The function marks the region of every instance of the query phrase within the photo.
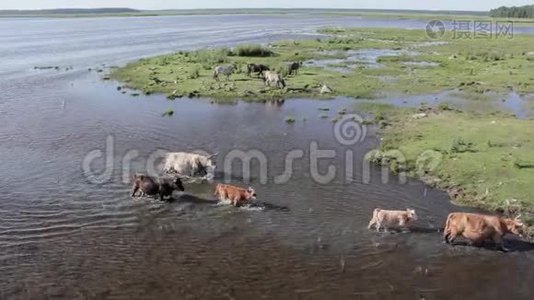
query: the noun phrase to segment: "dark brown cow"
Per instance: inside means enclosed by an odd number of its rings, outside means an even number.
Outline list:
[[[174,190],[181,191],[185,190],[182,182],[179,177],[171,178],[159,178],[159,180],[156,180],[151,177],[142,174],[138,174],[133,176],[133,181],[131,197],[135,197],[136,192],[140,190],[142,196],[144,195],[155,196],[159,195],[160,200],[163,201],[165,197],[172,197],[172,193]]]
[[[298,73],[298,71],[303,64],[304,63],[300,61],[298,62],[294,62],[288,63],[288,75],[297,75]]]
[[[258,77],[259,77],[263,76],[263,72],[266,71],[270,71],[270,69],[268,66],[261,64],[248,64],[247,67],[247,72],[248,76],[251,76],[251,73],[256,72]]]

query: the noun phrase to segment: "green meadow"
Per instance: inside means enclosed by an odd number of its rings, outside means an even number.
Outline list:
[[[457,39],[449,31],[440,40],[433,40],[422,30],[371,29],[339,29],[331,28],[320,31],[330,35],[329,38],[309,40],[281,41],[268,45],[244,45],[233,48],[190,51],[183,51],[140,60],[113,71],[111,77],[124,83],[125,87],[141,90],[145,93],[166,93],[169,97],[200,96],[211,97],[219,100],[240,98],[252,101],[280,97],[288,98],[301,97],[322,98],[336,96],[346,96],[358,98],[375,98],[385,91],[403,94],[416,94],[437,92],[445,90],[458,89],[466,93],[469,98],[490,92],[502,93],[511,90],[526,94],[534,87],[534,76],[531,71],[534,67],[534,52],[529,51],[534,43],[534,37],[527,35],[517,35],[510,39],[505,37],[477,39]],[[266,87],[262,79],[248,76],[246,70],[247,63],[264,64],[284,75],[288,87],[282,90]],[[398,51],[393,55],[380,55],[368,66],[350,55],[369,50],[380,51]],[[213,68],[218,65],[235,65],[236,71],[228,81],[224,78],[217,82],[213,77]],[[306,61],[298,75],[287,75],[287,62]],[[327,95],[319,93],[323,85],[329,86],[334,92]],[[321,61],[333,61],[324,66]],[[394,80],[383,80],[390,77]]]

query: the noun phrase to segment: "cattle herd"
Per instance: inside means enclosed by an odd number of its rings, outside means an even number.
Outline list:
[[[262,64],[257,64],[251,63],[247,65],[247,73],[250,77],[254,73],[256,73],[258,77],[262,78],[266,86],[273,86],[277,88],[285,88],[286,84],[282,74],[273,70],[271,70],[269,66]],[[234,73],[236,68],[232,63],[231,65],[218,66],[214,67],[213,71],[213,78],[219,82],[219,75],[225,75],[227,80],[229,80],[230,76]],[[304,63],[300,61],[298,62],[288,62],[286,67],[288,75],[297,75],[299,70]]]
[[[164,197],[172,197],[173,191],[185,191],[182,179],[200,178],[210,181],[214,178],[215,164],[213,160],[214,155],[205,155],[192,153],[179,152],[175,153],[168,153],[165,158],[162,171],[164,175],[156,179],[145,175],[134,175],[131,196],[152,196],[164,201]],[[487,240],[493,241],[499,250],[508,251],[503,245],[503,236],[508,233],[522,236],[524,227],[519,216],[511,218],[473,213],[454,212],[448,215],[443,232],[443,241],[452,245],[458,236],[462,236],[475,246],[480,246]],[[416,212],[412,209],[407,209],[403,211],[386,210],[378,208],[373,211],[368,230],[375,226],[378,233],[382,227],[387,232],[389,228],[405,228],[418,219]],[[251,187],[245,188],[224,184],[215,184],[214,195],[220,202],[228,202],[236,207],[256,199],[256,191]]]

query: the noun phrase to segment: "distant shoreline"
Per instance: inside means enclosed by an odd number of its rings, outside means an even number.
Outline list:
[[[361,17],[377,19],[407,19],[430,20],[438,19],[441,20],[489,20],[512,21],[520,26],[534,26],[534,19],[514,18],[491,18],[488,11],[438,11],[416,10],[388,10],[366,9],[197,9],[175,10],[138,10],[126,8],[99,8],[97,9],[64,9],[42,10],[0,10],[0,19],[11,18],[85,18],[108,17],[141,17],[174,16],[229,15],[260,15],[283,16],[308,15],[325,16],[350,17]]]
[[[399,16],[411,15],[418,16],[430,15],[435,16],[466,16],[489,17],[489,12],[481,11],[437,11],[415,10],[389,10],[367,9],[273,9],[195,9],[173,10],[140,10],[125,8],[98,8],[94,9],[57,9],[35,10],[0,10],[0,17],[87,17],[110,16],[154,16],[177,15],[214,15],[245,14],[269,14],[273,15],[288,14],[316,14],[320,15],[325,14],[355,15],[370,16],[368,15]]]

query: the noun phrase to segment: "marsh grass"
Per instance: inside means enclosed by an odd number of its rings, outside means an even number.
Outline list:
[[[421,154],[429,150],[441,153],[442,160],[438,167],[427,174],[436,178],[439,187],[444,188],[459,186],[465,189],[465,196],[458,199],[459,203],[479,206],[490,209],[507,209],[507,202],[515,198],[522,210],[534,212],[534,198],[531,184],[534,180],[534,141],[531,137],[531,130],[534,125],[532,121],[518,120],[514,118],[497,116],[492,119],[486,117],[451,111],[446,111],[414,121],[407,112],[395,118],[387,118],[393,124],[382,131],[383,141],[381,147],[383,151],[398,149],[405,155],[408,170],[413,176],[418,167],[416,163]],[[374,107],[382,112],[385,107]]]

